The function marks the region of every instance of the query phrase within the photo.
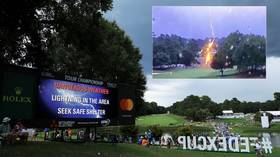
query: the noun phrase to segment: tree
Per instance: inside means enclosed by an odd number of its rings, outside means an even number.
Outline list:
[[[36,64],[39,68],[41,60],[42,62],[44,56],[43,52],[42,31],[42,25],[38,16],[37,9],[43,7],[50,3],[50,1],[38,0],[32,0],[34,1],[26,0],[19,1],[9,0],[1,0],[0,3],[0,56],[0,60],[2,63],[29,64]]]
[[[163,131],[159,126],[155,125],[151,127],[151,130],[153,135],[155,139],[155,140],[159,140],[163,133]]]
[[[204,121],[209,117],[213,115],[208,111],[210,110],[207,109],[198,109],[197,111],[196,109],[195,116],[193,118],[194,121]]]
[[[187,66],[189,66],[195,61],[195,57],[193,53],[191,51],[187,50],[183,50],[182,53],[183,58],[182,56],[181,61],[182,62],[178,62],[182,64],[183,64]]]
[[[20,1],[8,0],[2,0],[0,3],[0,11],[1,9],[0,18],[0,51],[1,53],[0,58],[2,62],[7,63],[21,65],[26,65],[39,68],[44,68],[44,64],[48,63],[45,57],[47,56],[46,52],[48,52],[48,40],[53,33],[51,32],[61,33],[67,25],[69,29],[75,30],[79,28],[72,27],[74,22],[78,23],[82,21],[82,17],[91,17],[91,21],[96,25],[101,17],[102,13],[112,8],[112,0],[97,1],[83,0],[82,1],[76,0],[64,0],[60,1],[52,0],[24,0]]]
[[[191,95],[187,96],[184,100],[176,102],[171,106],[167,108],[171,113],[180,115],[192,120],[199,121],[203,121],[207,119],[208,117],[212,117],[214,118],[218,115],[222,115],[222,110],[233,110],[233,112],[250,113],[255,113],[261,111],[259,110],[265,111],[269,111],[278,110],[279,108],[279,102],[277,102],[277,98],[276,97],[274,101],[268,100],[270,101],[260,102],[248,102],[244,101],[242,102],[237,99],[238,98],[233,98],[230,100],[227,99],[223,102],[218,104],[212,101],[210,97],[206,96],[198,97],[200,96]],[[278,93],[275,93],[274,96],[278,97]]]
[[[197,40],[193,39],[190,39],[187,44],[186,46],[186,50],[187,49],[191,52],[193,56],[198,57],[198,53],[196,52],[200,51],[200,48]]]
[[[216,69],[221,71],[221,76],[223,76],[223,70],[226,66],[225,67],[226,61],[226,59],[222,53],[217,53],[213,58],[211,64],[211,68]]]
[[[199,46],[197,40],[192,39],[188,40],[179,36],[175,35],[167,35],[161,34],[161,35],[157,37],[153,37],[153,66],[157,66],[175,64],[184,64],[188,66],[192,64],[197,62],[195,57],[197,57],[199,49]]]
[[[261,118],[262,114],[260,112],[256,112],[258,113],[255,113],[254,120],[257,122],[261,122]],[[273,115],[268,113],[266,113],[267,117],[268,115],[269,123],[272,121],[273,117]]]
[[[167,112],[165,107],[161,106],[158,106],[156,102],[144,102],[144,104],[138,114],[138,115],[142,115],[157,114],[162,114]]]
[[[276,109],[280,110],[280,92],[275,92],[274,95],[274,100],[276,104],[276,105],[278,108]]]
[[[274,100],[278,102],[280,102],[280,92],[275,92],[274,95]]]
[[[169,55],[167,53],[159,52],[157,53],[152,54],[154,55],[153,58],[154,58],[153,63],[154,66],[161,65],[167,65],[171,64],[171,60]]]
[[[192,109],[188,109],[186,113],[186,117],[189,119],[191,119],[195,121],[204,121],[209,117],[213,115],[208,111],[210,110],[206,109],[192,108],[191,108]]]
[[[0,49],[1,53],[0,60],[6,63],[13,63],[17,65],[28,65],[31,67],[36,67],[43,71],[49,71],[63,73],[111,82],[133,84],[136,88],[136,101],[135,105],[136,111],[139,111],[144,102],[143,97],[146,81],[140,62],[142,56],[138,48],[134,46],[130,38],[118,26],[115,22],[109,22],[102,17],[102,14],[112,8],[112,0],[93,1],[89,0],[63,0],[59,1],[53,0],[42,1],[32,0],[24,0],[15,4],[9,1],[5,4],[1,0],[0,11],[1,9],[0,19],[2,20],[0,26]]]
[[[192,39],[188,41],[186,47],[182,52],[181,55],[182,53],[182,58],[180,59],[183,61],[179,63],[184,64],[187,66],[189,66],[194,63],[198,63],[198,60],[197,62],[196,57],[199,57],[198,52],[200,50],[197,40]]]
[[[222,72],[224,68],[233,68],[233,66],[237,66],[237,69],[241,72],[245,72],[250,71],[249,75],[255,73],[255,75],[265,75],[265,48],[266,46],[265,37],[262,36],[249,34],[250,35],[239,33],[241,32],[237,31],[230,34],[226,37],[220,40],[219,46],[216,54],[214,55],[213,60],[211,66],[214,69],[218,69]]]

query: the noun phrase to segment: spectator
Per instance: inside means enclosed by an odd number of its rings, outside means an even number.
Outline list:
[[[48,140],[49,138],[49,128],[45,128],[44,131],[45,135],[44,133],[44,140]]]
[[[168,137],[167,140],[167,147],[169,150],[171,146],[171,142],[172,142],[170,137]]]
[[[128,138],[129,143],[132,144],[133,142],[132,137],[130,135]]]
[[[165,144],[165,138],[163,137],[161,137],[160,147],[164,146]]]
[[[71,140],[72,138],[72,129],[70,128],[69,127],[66,131],[67,134],[66,135],[68,138],[69,139]]]
[[[11,119],[9,117],[5,117],[2,122],[2,124],[0,124],[0,140],[7,143],[7,144],[11,143],[11,128],[10,123],[9,123]]]
[[[37,139],[38,133],[36,129],[34,129],[32,133],[32,136],[31,141],[37,141]]]
[[[257,138],[255,145],[255,149],[257,157],[263,157],[264,156],[262,151],[262,147],[260,142]]]
[[[141,145],[142,145],[143,136],[140,136],[139,140],[138,138],[138,144]]]
[[[147,136],[147,138],[150,144],[152,144],[153,139],[152,141],[153,138],[152,131],[149,129],[146,136]]]
[[[149,146],[149,142],[147,138],[143,138],[142,141],[142,145],[148,147]]]

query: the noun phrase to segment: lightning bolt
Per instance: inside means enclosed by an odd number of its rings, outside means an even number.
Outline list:
[[[210,6],[209,11],[209,20],[211,32],[213,40],[215,39],[215,35],[214,30],[212,18],[212,9]]]
[[[206,52],[207,54],[206,55],[205,64],[207,64],[211,61],[212,57],[213,56],[209,53],[211,53],[210,51],[213,44],[215,40],[215,36],[213,24],[212,17],[212,9],[210,6],[209,11],[209,22],[211,31],[212,39],[210,43],[208,45]]]

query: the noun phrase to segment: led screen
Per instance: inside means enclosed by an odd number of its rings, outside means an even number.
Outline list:
[[[110,117],[110,109],[113,103],[114,99],[113,89],[108,88],[100,86],[97,86],[66,81],[50,79],[44,78],[40,80],[39,89],[39,102],[41,107],[42,113],[46,114],[48,118],[49,117],[61,119],[88,119],[92,118],[97,119],[102,119]]]

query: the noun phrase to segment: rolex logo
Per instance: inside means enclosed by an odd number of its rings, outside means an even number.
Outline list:
[[[0,102],[2,98],[2,102],[11,103],[32,103],[32,98],[27,96],[21,96],[22,94],[23,88],[21,87],[16,87],[14,88],[15,94],[16,95],[3,95],[1,99],[0,97]]]
[[[21,88],[23,87],[15,87],[15,91],[16,95],[21,95],[23,89]]]

